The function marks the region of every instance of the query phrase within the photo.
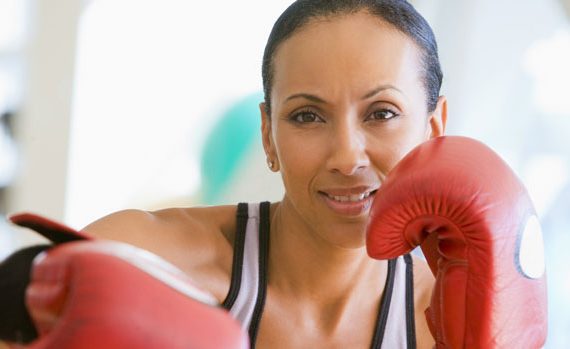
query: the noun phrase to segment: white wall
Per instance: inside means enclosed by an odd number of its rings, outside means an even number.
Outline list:
[[[24,79],[23,104],[15,120],[15,136],[18,140],[20,160],[18,176],[8,192],[8,212],[27,210],[38,212],[61,220],[64,215],[64,195],[67,185],[67,171],[69,131],[71,114],[71,101],[76,51],[76,33],[78,16],[81,12],[80,2],[72,0],[58,0],[56,1],[38,1],[31,4],[31,17],[28,42],[24,49],[26,72]]]

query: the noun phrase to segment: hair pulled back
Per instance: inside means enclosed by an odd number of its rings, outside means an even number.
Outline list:
[[[326,18],[357,13],[365,11],[388,23],[411,38],[420,49],[421,53],[422,73],[422,79],[426,93],[428,112],[435,110],[441,87],[443,76],[439,60],[437,45],[433,31],[427,22],[415,9],[411,4],[404,0],[297,0],[284,11],[275,23],[267,41],[264,53],[262,67],[262,74],[265,104],[267,113],[271,115],[271,94],[274,77],[274,56],[279,45],[289,38],[312,20],[318,18]]]

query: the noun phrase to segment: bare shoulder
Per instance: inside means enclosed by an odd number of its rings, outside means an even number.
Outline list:
[[[171,208],[156,211],[124,210],[108,215],[86,226],[83,231],[89,234],[100,238],[126,242],[154,253],[180,268],[193,278],[200,286],[216,295],[219,299],[223,299],[229,285],[233,248],[231,238],[235,229],[235,222],[236,206],[213,206],[211,207]]]
[[[232,229],[232,223],[234,225],[236,206],[213,206],[211,207],[171,208],[155,211],[147,211],[130,209],[116,212],[102,218],[81,229],[89,234],[102,238],[127,242],[136,244],[136,241],[161,240],[173,234],[178,235],[186,235],[190,238],[213,238],[218,234],[229,238],[227,231]]]
[[[425,310],[429,307],[432,291],[435,283],[435,279],[427,263],[423,259],[413,256],[412,257],[413,263],[414,285],[414,297],[415,319],[416,326],[417,348],[433,348],[435,343],[428,327],[425,315]]]
[[[426,296],[426,292],[429,299],[433,286],[435,282],[435,279],[432,272],[427,263],[424,259],[412,255],[413,268],[414,280],[414,290],[417,296],[421,295]]]

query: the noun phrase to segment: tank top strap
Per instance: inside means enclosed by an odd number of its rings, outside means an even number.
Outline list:
[[[371,347],[372,349],[401,348],[416,348],[415,321],[413,282],[413,265],[411,256],[407,254],[402,256],[388,261],[388,270],[386,284],[382,295],[380,308],[375,332]]]
[[[244,330],[248,329],[254,309],[259,286],[259,233],[258,235],[260,217],[258,204],[252,204],[238,203],[237,221],[234,248],[231,282],[230,289],[227,296],[222,305],[242,326]]]
[[[248,204],[242,203],[238,204],[237,219],[231,282],[230,289],[222,305],[241,325],[243,329],[249,333],[251,346],[254,349],[257,330],[265,302],[265,296],[267,285],[267,267],[269,236],[269,202],[263,202],[259,204]]]

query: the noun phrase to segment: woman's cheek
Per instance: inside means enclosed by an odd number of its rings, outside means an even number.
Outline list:
[[[376,169],[382,173],[387,174],[395,165],[400,159],[401,150],[397,145],[391,144],[384,144],[373,147],[370,153],[371,162]]]
[[[276,136],[276,146],[282,172],[284,176],[293,176],[297,177],[310,176],[311,173],[316,172],[326,156],[327,138],[324,132],[300,132],[297,130],[285,130],[282,132],[278,132]]]
[[[406,154],[423,141],[419,131],[409,127],[404,129],[404,127],[386,132],[376,133],[370,142],[372,145],[369,149],[371,160],[375,167],[382,172],[386,173],[392,169]]]

